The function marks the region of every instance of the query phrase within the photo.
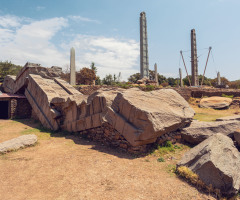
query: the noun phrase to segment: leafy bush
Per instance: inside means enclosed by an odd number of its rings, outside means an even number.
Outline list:
[[[161,157],[156,160],[159,162],[165,162],[165,159],[162,157]]]
[[[235,95],[230,95],[223,94],[221,95],[222,97],[233,98],[234,96]]]
[[[152,85],[146,85],[146,89],[147,91],[151,91],[155,89],[156,88]]]
[[[128,89],[132,86],[127,83],[118,83],[117,86],[121,88]]]
[[[173,144],[172,145],[171,141],[165,141],[167,142],[163,145],[165,146],[158,146],[158,152],[160,155],[164,155],[169,153],[170,152],[174,152],[175,150]]]
[[[93,83],[93,81],[97,79],[96,75],[94,70],[93,70],[85,67],[81,69],[80,72],[79,71],[76,75],[76,81],[78,85],[82,84],[87,85],[89,85]]]

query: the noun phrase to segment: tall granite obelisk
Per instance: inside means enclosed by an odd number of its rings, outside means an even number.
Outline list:
[[[140,78],[149,78],[149,68],[148,51],[148,46],[147,29],[147,25],[146,16],[145,12],[141,12],[140,15]]]
[[[196,36],[195,29],[192,29],[191,32],[191,64],[192,80],[192,86],[199,86],[198,73],[198,62],[197,53]]]
[[[75,60],[75,49],[72,47],[70,51],[70,85],[76,85],[76,75]]]
[[[221,79],[220,72],[218,72],[217,75],[217,85],[220,86],[221,84]]]

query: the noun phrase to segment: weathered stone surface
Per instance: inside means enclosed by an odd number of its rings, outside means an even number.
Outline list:
[[[47,79],[44,79],[38,75],[32,75],[34,74],[30,75],[29,76],[29,82],[28,86],[25,91],[25,95],[27,98],[35,113],[37,113],[39,119],[43,125],[43,126],[53,130],[57,130],[59,128],[57,123],[55,119],[55,116],[50,106],[50,101],[54,96],[58,96],[58,95],[55,90],[51,87],[51,83],[46,82]]]
[[[12,76],[7,76],[3,83],[4,89],[5,91],[13,94],[25,89],[28,83],[28,78],[29,74],[34,74],[39,75],[43,78],[49,79],[60,78],[62,71],[60,67],[52,66],[54,67],[50,68],[43,67],[39,64],[31,63],[26,63],[24,67],[20,70],[19,74],[16,77]]]
[[[34,112],[44,127],[54,130],[62,128],[71,132],[83,131],[99,127],[104,123],[108,123],[123,136],[133,146],[143,145],[155,142],[158,137],[166,133],[171,132],[183,127],[187,124],[191,122],[194,112],[186,101],[175,91],[171,89],[166,89],[150,92],[144,92],[136,88],[126,90],[117,88],[111,89],[105,88],[94,93],[88,97],[82,94],[69,84],[62,80],[57,78],[47,79],[35,74],[28,74],[33,70],[42,67],[35,64],[27,64],[18,75],[15,82],[14,92],[24,91],[27,98]]]
[[[229,116],[218,118],[217,117],[216,121],[227,121],[236,120],[240,121],[240,115],[232,115],[234,116]]]
[[[237,143],[239,147],[240,145],[240,128],[238,131],[237,129],[234,133],[234,139]]]
[[[62,73],[62,68],[55,66],[53,66],[50,68],[43,67],[39,64],[33,63],[29,63],[29,62],[25,64],[25,65],[18,74],[16,79],[18,79],[22,76],[24,72],[27,72],[29,74],[34,74],[39,75],[44,78],[50,79],[58,77],[60,77],[63,72]]]
[[[237,193],[240,187],[240,172],[239,174],[240,166],[240,155],[238,151],[235,147],[232,140],[228,137],[220,133],[217,133],[190,150],[190,151],[185,154],[177,166],[186,166],[191,169],[194,173],[198,174],[199,178],[207,185],[211,185],[215,188],[220,189],[221,192],[226,195],[233,195]]]
[[[16,76],[7,75],[4,79],[2,86],[4,91],[7,93],[13,93],[14,91]]]
[[[133,89],[125,90],[121,89],[117,90],[108,90],[104,89],[96,92],[89,96],[87,101],[88,102],[80,105],[80,103],[76,104],[78,108],[78,116],[72,120],[70,115],[73,111],[72,105],[75,100],[69,100],[64,102],[64,110],[60,113],[64,113],[66,126],[69,122],[77,120],[76,130],[81,131],[91,129],[101,125],[106,122],[113,126],[113,128],[126,138],[128,142],[130,142],[132,146],[142,145],[155,142],[158,137],[164,134],[178,129],[183,127],[187,124],[191,122],[194,112],[186,101],[176,92],[170,89],[151,92],[144,92],[138,89]]]
[[[58,130],[59,128],[58,118],[62,115],[61,110],[57,109],[59,103],[62,104],[66,102],[67,106],[71,105],[71,112],[67,113],[66,114],[67,121],[66,124],[70,122],[76,121],[77,111],[76,112],[77,107],[76,103],[75,98],[79,97],[81,99],[82,95],[76,90],[66,82],[62,82],[62,80],[57,80],[45,79],[38,75],[30,74],[28,77],[28,85],[25,91],[25,95],[30,103],[35,113],[37,113],[39,119],[44,126],[50,129],[54,130]],[[66,129],[70,131],[72,126],[68,125]],[[53,102],[55,102],[56,106],[53,105]],[[73,100],[70,99],[73,98]]]
[[[10,151],[17,150],[21,148],[22,148],[33,145],[37,142],[37,136],[32,134],[28,135],[24,135],[7,141],[0,143],[0,153],[6,153]]]
[[[232,135],[236,130],[240,128],[240,122],[235,120],[229,121],[209,122],[205,122],[194,120],[189,127],[183,128],[183,130],[181,132],[182,139],[187,142],[191,144],[198,144],[213,135],[220,132],[225,135]]]
[[[221,97],[214,96],[212,97],[206,98],[202,98],[200,102],[200,105],[199,106],[203,108],[207,108],[220,109],[228,108],[232,102],[232,99],[231,98]]]
[[[116,123],[115,127],[121,127],[123,123],[122,120],[124,119],[126,124],[131,124],[130,129],[132,133],[133,127],[137,131],[133,134],[123,132],[129,129],[119,128],[117,130],[126,137],[128,134],[128,140],[136,141],[134,143],[143,144],[150,143],[156,141],[156,138],[168,132],[174,131],[185,126],[185,125],[189,123],[194,115],[194,111],[190,107],[188,103],[176,92],[170,89],[163,89],[158,91],[148,92],[144,92],[137,89],[133,88],[117,94],[117,95],[112,104],[112,109],[117,113]],[[133,142],[131,144],[135,145]]]

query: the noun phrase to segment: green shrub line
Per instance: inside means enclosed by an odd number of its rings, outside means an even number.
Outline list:
[[[223,94],[220,96],[224,97],[229,98],[234,98],[234,95],[230,95]]]

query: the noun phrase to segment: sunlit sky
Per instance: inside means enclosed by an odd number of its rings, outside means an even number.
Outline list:
[[[199,74],[203,73],[209,46],[212,46],[213,50],[209,60],[206,76],[212,78],[216,77],[217,71],[230,80],[240,80],[240,0],[234,0],[120,0],[22,0],[0,0],[0,61],[8,61],[22,65],[28,62],[38,63],[45,67],[58,66],[65,68],[69,65],[70,48],[74,46],[76,53],[76,64],[77,70],[89,66],[93,61],[98,69],[98,74],[102,79],[107,73],[115,74],[122,73],[122,79],[126,80],[130,75],[139,71],[140,66],[139,55],[139,20],[140,12],[145,11],[147,16],[149,52],[149,68],[153,69],[154,63],[158,63],[158,72],[165,76],[178,77],[178,70],[181,66],[184,77],[186,74],[180,58],[180,50],[187,51],[183,54],[190,74],[190,32],[193,27],[196,31],[199,62]]]

